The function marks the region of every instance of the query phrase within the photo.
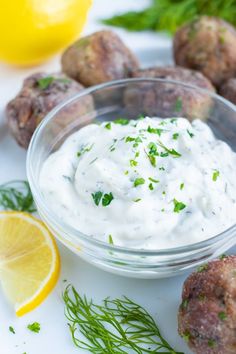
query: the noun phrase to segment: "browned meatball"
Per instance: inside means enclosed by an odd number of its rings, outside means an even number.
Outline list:
[[[220,94],[227,99],[236,105],[236,78],[232,78],[228,80],[222,85],[222,86],[219,91]]]
[[[179,333],[187,342],[190,348],[197,354],[236,354],[236,256],[228,256],[226,257],[212,261],[205,265],[199,267],[199,269],[188,277],[183,286],[182,299],[182,303],[179,309],[178,321],[179,327]]]
[[[174,56],[176,64],[181,66],[198,70],[211,80],[214,85],[218,87],[226,80],[231,77],[235,76],[236,72],[236,31],[234,27],[228,23],[218,18],[204,16],[181,27],[176,33],[174,39]]]
[[[66,74],[80,82],[87,87],[108,81],[129,77],[131,71],[138,68],[138,62],[136,58],[129,48],[127,48],[120,38],[116,34],[111,31],[103,30],[83,38],[79,40],[69,47],[64,53],[62,57],[62,69]]]
[[[154,115],[159,115],[163,117],[178,116],[185,116],[191,120],[195,118],[203,119],[207,118],[209,110],[211,107],[212,101],[210,97],[202,93],[198,93],[194,90],[188,89],[184,89],[183,87],[167,83],[162,83],[158,84],[144,84],[143,89],[135,90],[127,89],[125,100],[127,106],[133,107],[135,110],[151,116]],[[214,92],[215,90],[211,82],[200,73],[193,70],[186,69],[179,67],[152,67],[154,68],[137,70],[132,73],[132,77],[137,78],[159,78],[180,81],[184,83],[193,85]]]
[[[40,123],[47,113],[64,100],[79,92],[83,89],[82,85],[60,73],[50,75],[45,73],[38,73],[32,75],[25,79],[22,88],[16,97],[7,104],[6,111],[8,125],[11,132],[20,146],[27,148],[31,138],[38,124]],[[63,120],[65,124],[74,119],[80,114],[86,113],[87,110],[92,104],[91,98],[87,97],[83,102],[83,106],[81,103],[77,103],[74,107],[74,112],[71,110],[64,114]]]

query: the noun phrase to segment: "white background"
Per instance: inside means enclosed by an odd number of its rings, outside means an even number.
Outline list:
[[[61,277],[54,291],[39,308],[21,318],[16,318],[13,310],[0,291],[0,354],[48,354],[69,354],[82,353],[83,351],[75,347],[72,342],[65,317],[63,303],[61,296],[64,286],[63,279],[67,279],[68,283],[72,283],[81,294],[85,293],[88,297],[92,297],[95,301],[99,301],[108,296],[115,297],[125,295],[146,307],[156,319],[164,335],[176,350],[182,351],[186,354],[191,354],[177,333],[177,321],[176,317],[179,304],[182,285],[185,276],[159,280],[139,280],[124,278],[103,272],[84,262],[60,245],[62,265]],[[14,69],[4,65],[0,65],[0,183],[18,178],[25,178],[25,160],[26,152],[17,146],[14,140],[9,136],[5,125],[4,108],[6,104],[18,91],[22,83],[22,79],[31,73],[38,71],[53,72],[59,70],[60,66],[59,56],[39,68],[23,69]],[[171,40],[166,36],[153,33],[128,33],[119,29],[118,32],[129,46],[136,52],[143,66],[171,62]],[[84,32],[89,33],[102,28],[97,19],[109,16],[120,11],[131,9],[142,8],[149,0],[95,0]],[[40,322],[41,330],[39,334],[33,333],[26,329],[27,324],[36,321]],[[7,328],[11,325],[15,328],[16,334],[11,334]]]

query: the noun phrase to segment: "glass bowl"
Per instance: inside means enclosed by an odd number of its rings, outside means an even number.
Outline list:
[[[204,119],[214,132],[215,136],[226,142],[236,151],[236,106],[217,95],[208,91],[176,81],[157,79],[126,79],[102,84],[85,90],[64,102],[51,111],[36,129],[30,144],[27,157],[27,172],[30,185],[40,216],[57,239],[79,256],[91,263],[105,270],[123,275],[141,278],[157,278],[175,275],[218,256],[235,244],[236,225],[209,239],[201,242],[182,247],[157,250],[140,250],[114,246],[83,234],[78,230],[60,220],[51,207],[46,201],[39,187],[39,177],[42,165],[49,155],[60,147],[64,141],[70,134],[84,126],[93,122],[112,120],[122,117],[134,119],[141,115],[156,116],[163,118],[183,116],[191,120],[197,118]]]

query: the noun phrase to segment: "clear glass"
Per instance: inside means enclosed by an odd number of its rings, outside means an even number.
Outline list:
[[[45,200],[39,188],[39,177],[42,165],[49,155],[60,147],[68,135],[86,125],[96,121],[103,121],[112,120],[122,117],[134,119],[141,115],[156,116],[164,118],[181,116],[186,117],[191,121],[196,118],[204,119],[214,132],[216,136],[226,142],[236,151],[236,107],[221,97],[202,89],[175,81],[158,79],[128,79],[103,84],[85,90],[61,104],[49,113],[36,130],[30,144],[27,157],[27,172],[29,181],[39,214],[52,232],[63,244],[84,259],[105,270],[129,276],[141,278],[155,278],[175,275],[221,254],[235,244],[236,225],[205,241],[183,247],[161,250],[137,250],[114,246],[83,234],[69,225],[61,222],[50,206]]]

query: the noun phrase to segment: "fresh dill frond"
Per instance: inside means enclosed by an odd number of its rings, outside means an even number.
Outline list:
[[[83,349],[95,354],[119,354],[136,353],[140,354],[147,353],[183,354],[174,350],[167,341],[163,338],[157,325],[149,313],[142,307],[126,297],[112,300],[110,298],[106,298],[101,305],[97,305],[93,301],[79,295],[73,286],[68,286],[64,292],[63,297],[65,304],[65,314],[69,322],[69,326],[74,344],[79,348]]]
[[[146,30],[161,31],[166,31],[173,33],[183,24],[187,21],[193,20],[199,16],[204,15],[220,17],[236,26],[236,19],[235,15],[236,9],[236,5],[235,0],[216,0],[212,1],[200,0],[152,0],[150,6],[141,11],[131,11],[116,15],[110,18],[102,20],[103,24],[124,28],[131,31],[142,31]]]
[[[30,188],[28,181],[14,180],[16,181],[11,181],[4,184],[0,185],[0,209],[6,210],[23,211],[31,213],[35,212],[36,210],[32,194]]]

